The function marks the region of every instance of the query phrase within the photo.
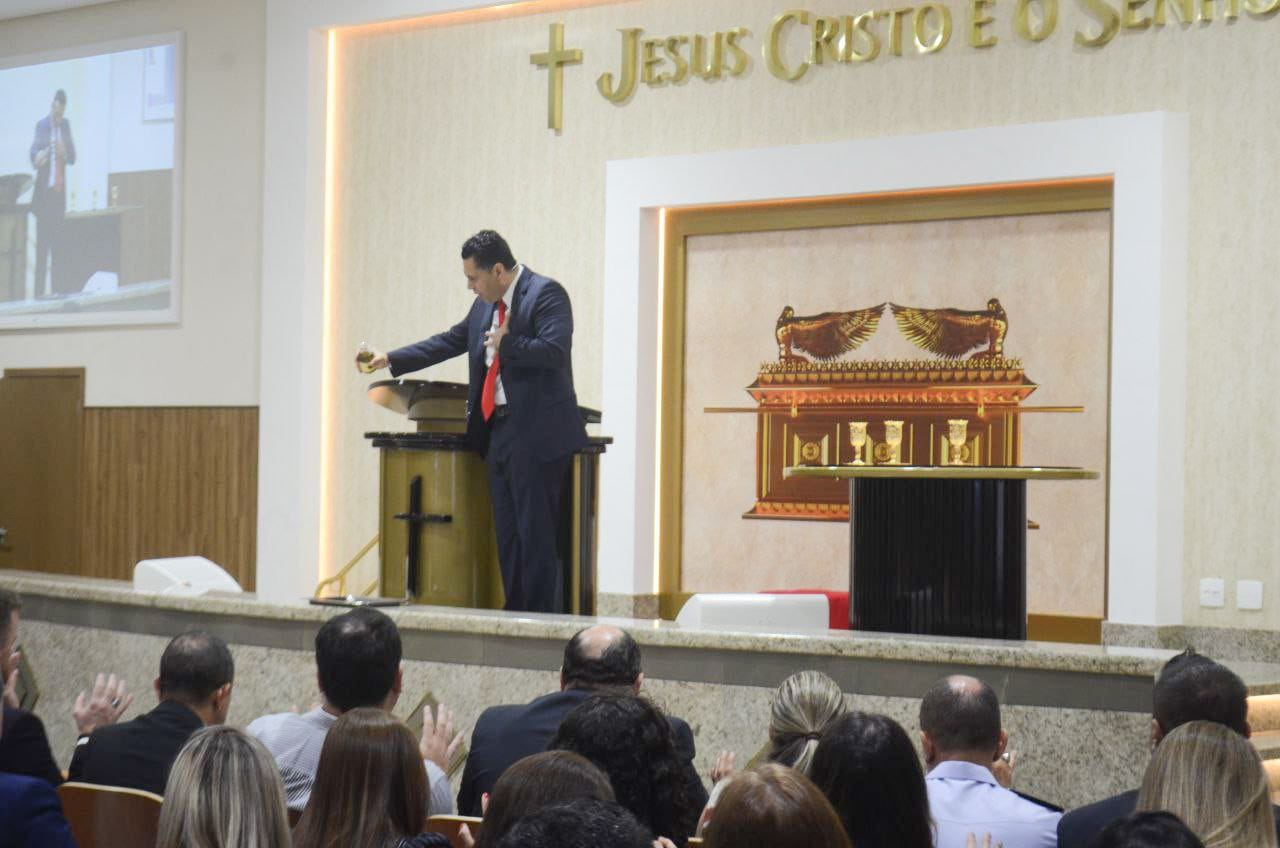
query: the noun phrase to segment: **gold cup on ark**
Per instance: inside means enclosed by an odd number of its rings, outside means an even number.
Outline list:
[[[964,465],[964,449],[967,439],[967,419],[948,419],[948,431],[947,438],[950,448],[948,459],[948,465]]]
[[[889,457],[888,464],[897,465],[902,464],[901,453],[901,446],[903,434],[903,420],[885,420],[884,424],[885,430],[885,441],[889,449]]]
[[[853,459],[846,465],[855,466],[867,465],[862,455],[867,441],[867,422],[863,421],[848,421],[849,442],[853,450]]]

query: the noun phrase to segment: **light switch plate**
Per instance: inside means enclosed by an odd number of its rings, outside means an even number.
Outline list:
[[[1263,603],[1263,582],[1258,580],[1238,580],[1236,586],[1237,608],[1241,610],[1261,610]]]
[[[1205,607],[1225,607],[1225,581],[1220,578],[1203,578],[1200,582],[1200,606]]]

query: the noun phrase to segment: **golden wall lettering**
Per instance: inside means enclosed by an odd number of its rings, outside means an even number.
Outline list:
[[[784,56],[781,43],[784,36],[792,24],[808,25],[810,15],[805,10],[791,10],[778,14],[770,24],[763,47],[765,64],[774,76],[785,81],[796,81],[802,78],[808,69],[809,63],[805,62],[793,68],[789,67]]]
[[[1101,28],[1097,35],[1089,36],[1079,29],[1075,34],[1075,43],[1081,46],[1100,47],[1106,45],[1114,38],[1120,27],[1120,13],[1109,5],[1103,0],[1081,0],[1082,5],[1088,13],[1095,17]]]
[[[1043,41],[1051,35],[1056,28],[1058,16],[1058,0],[1017,0],[1014,19],[1014,28],[1016,33],[1025,40],[1036,42]],[[1039,24],[1033,23],[1031,12],[1031,8],[1033,4],[1040,6]]]
[[[952,18],[948,7],[935,3],[928,3],[917,10],[913,20],[913,32],[917,49],[922,54],[932,53],[942,49],[949,43],[952,31]],[[932,28],[929,25],[931,16],[937,19]]]
[[[873,60],[879,55],[881,48],[880,37],[872,29],[876,19],[875,11],[868,11],[856,17],[846,15],[842,19],[842,29],[840,61],[845,63],[856,62],[865,62]]]
[[[708,37],[701,34],[646,38],[642,28],[619,29],[622,37],[619,69],[616,75],[612,72],[602,73],[597,79],[597,87],[602,96],[614,103],[623,103],[633,95],[638,81],[652,88],[685,83],[692,75],[707,80],[741,76],[751,66],[749,57],[740,42],[751,33],[743,26],[726,31],[717,31]]]
[[[997,35],[988,35],[983,32],[984,28],[994,23],[994,17],[987,12],[995,6],[996,0],[970,0],[969,11],[968,40],[971,47],[978,48],[988,48],[996,45],[998,41]]]

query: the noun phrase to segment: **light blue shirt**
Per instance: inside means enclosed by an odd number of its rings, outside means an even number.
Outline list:
[[[991,833],[991,846],[1001,843],[1004,848],[1057,848],[1057,824],[1062,814],[1020,797],[1013,791],[1001,787],[987,768],[969,762],[945,761],[935,766],[925,777],[931,813],[936,825],[935,848],[965,848],[969,834],[975,834],[977,843],[981,847],[984,834]]]

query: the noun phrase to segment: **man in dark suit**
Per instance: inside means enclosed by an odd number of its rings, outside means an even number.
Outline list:
[[[470,290],[477,296],[466,317],[452,328],[416,344],[372,356],[373,369],[389,367],[394,377],[465,354],[469,357],[469,398],[467,408],[467,435],[471,444],[486,460],[507,610],[558,612],[563,605],[556,534],[560,495],[573,455],[587,440],[573,384],[571,360],[573,321],[569,297],[560,284],[517,263],[501,235],[488,229],[469,238],[462,247],[463,270]]]
[[[627,632],[608,625],[598,625],[578,632],[566,645],[560,676],[560,691],[539,697],[526,704],[497,706],[486,709],[476,722],[458,796],[458,810],[461,815],[481,816],[482,797],[487,795],[505,769],[522,758],[545,750],[566,715],[597,691],[611,689],[639,692],[643,682],[638,645]],[[693,765],[695,750],[693,735],[687,723],[678,718],[668,717],[673,731],[676,750],[683,762],[683,777],[690,800],[699,809],[706,804],[707,793]]]
[[[1220,723],[1248,738],[1251,732],[1247,717],[1247,688],[1241,679],[1229,669],[1190,649],[1170,659],[1162,669],[1154,687],[1150,742],[1153,749],[1172,730],[1190,721],[1202,720]],[[1058,825],[1058,848],[1085,848],[1109,824],[1134,812],[1139,791],[1134,789],[1065,813]],[[1280,834],[1280,807],[1276,807],[1277,833]]]
[[[37,170],[31,207],[37,219],[36,294],[43,292],[49,255],[56,258],[61,249],[60,243],[66,209],[66,167],[76,162],[76,152],[69,121],[64,117],[67,95],[60,88],[54,95],[49,114],[37,122],[29,155],[32,166]]]
[[[0,772],[37,778],[55,786],[62,782],[61,771],[55,760],[41,719],[33,713],[20,708],[16,692],[19,658],[17,647],[21,621],[20,612],[22,604],[18,594],[0,588],[0,676],[4,691],[2,720],[5,730],[0,739]],[[99,674],[92,694],[87,696],[82,691],[76,700],[73,715],[80,732],[85,735],[100,726],[116,722],[133,701],[122,681]]]
[[[0,845],[22,848],[75,848],[75,843],[53,787],[46,781],[33,777],[4,773],[0,773]],[[0,720],[0,743],[6,738],[8,727]]]
[[[69,780],[103,785],[135,788],[163,796],[170,769],[180,750],[193,733],[205,726],[224,723],[230,706],[234,668],[232,657],[225,643],[220,638],[201,631],[190,631],[173,638],[163,653],[155,686],[160,702],[155,709],[131,721],[100,728],[79,740],[69,768]]]

